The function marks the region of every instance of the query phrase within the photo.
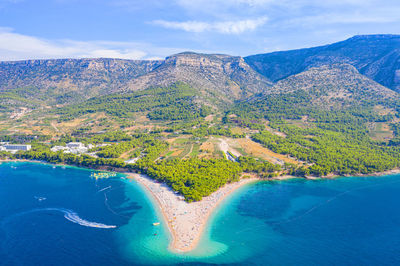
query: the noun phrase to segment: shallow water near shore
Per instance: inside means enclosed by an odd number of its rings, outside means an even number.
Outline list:
[[[56,264],[113,265],[158,264],[197,264],[296,265],[330,265],[334,264],[371,265],[387,265],[400,264],[400,242],[400,176],[339,178],[331,180],[294,180],[263,182],[245,185],[223,201],[212,215],[197,248],[189,253],[181,254],[168,250],[171,237],[153,200],[141,186],[121,175],[112,178],[96,180],[90,177],[92,170],[22,162],[8,162],[0,165],[0,257],[5,265],[52,265]],[[160,221],[160,227],[151,224]]]

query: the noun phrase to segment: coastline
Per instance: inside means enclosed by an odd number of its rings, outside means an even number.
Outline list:
[[[360,174],[362,173],[357,174],[341,175],[331,174],[324,176],[319,177],[313,176],[305,176],[306,179],[310,180],[329,179],[339,178],[354,177],[376,177],[395,174],[400,174],[400,168],[396,168],[394,169],[388,170],[380,172],[371,173],[367,174]],[[299,177],[294,177],[297,178]]]
[[[244,178],[237,182],[227,184],[215,192],[198,202],[188,203],[184,201],[182,196],[176,194],[168,187],[165,184],[159,183],[149,178],[144,175],[132,173],[125,173],[132,179],[144,186],[159,205],[164,220],[172,236],[172,241],[170,245],[170,250],[181,252],[188,252],[194,249],[197,245],[202,235],[209,218],[217,206],[230,195],[239,188],[247,184],[261,180],[258,178]]]
[[[266,179],[261,178],[253,174],[246,174],[246,178],[241,178],[239,181],[227,184],[223,187],[198,202],[187,203],[182,196],[177,194],[169,187],[165,184],[161,183],[142,174],[123,171],[126,169],[111,169],[122,174],[125,174],[129,180],[134,180],[152,197],[160,210],[163,217],[163,221],[153,221],[156,223],[160,222],[165,224],[171,234],[172,238],[169,248],[173,251],[185,253],[193,250],[197,245],[202,236],[207,223],[210,217],[218,206],[230,195],[240,188],[247,184],[259,181],[278,181],[291,179],[304,178],[296,176],[284,175]],[[331,175],[320,177],[306,176],[305,179],[311,180],[332,179],[343,177],[377,177],[385,175],[400,174],[400,168],[395,169],[369,174],[358,174],[343,176],[335,175]],[[64,166],[77,167],[90,170],[106,170],[79,166],[74,166],[62,164],[56,164],[35,160],[14,160],[2,159],[0,163],[11,162],[28,162]]]
[[[268,178],[261,178],[254,174],[250,174],[246,173],[247,176],[250,176],[250,178],[256,178],[262,181],[275,181],[293,179],[304,179],[311,180],[326,179],[330,179],[346,177],[377,177],[387,175],[396,174],[400,174],[400,168],[394,168],[394,169],[382,171],[383,172],[376,172],[364,174],[358,173],[345,175],[329,174],[325,176],[304,176],[304,177],[289,175],[282,175],[274,177]],[[61,163],[55,163],[44,161],[39,160],[19,159],[0,159],[0,164],[6,162],[24,162],[39,163],[44,164],[61,166],[76,167],[84,169],[101,171],[116,172],[124,174],[137,174],[134,172],[128,172],[123,168],[116,168],[108,166],[92,167],[81,165],[73,165]]]

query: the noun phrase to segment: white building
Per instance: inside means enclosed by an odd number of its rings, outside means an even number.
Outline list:
[[[67,147],[71,149],[78,149],[83,148],[86,146],[83,143],[79,142],[69,142],[71,143],[67,143]]]
[[[75,154],[79,154],[86,153],[88,150],[89,149],[85,147],[81,147],[79,148],[69,148],[69,152]],[[64,151],[64,153],[67,153],[67,151]]]
[[[85,153],[89,150],[88,149],[83,143],[77,142],[71,142],[64,146],[53,146],[51,149],[52,153],[53,152],[63,151],[63,153],[67,153],[80,154]]]
[[[31,149],[31,145],[15,144],[8,144],[3,146],[6,150],[7,151],[29,151]]]
[[[70,149],[64,146],[55,146],[50,149],[53,153],[54,152],[68,150]]]

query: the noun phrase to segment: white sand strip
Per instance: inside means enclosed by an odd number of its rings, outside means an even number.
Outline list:
[[[188,203],[183,200],[183,197],[176,194],[168,187],[164,184],[156,182],[148,177],[139,174],[127,173],[132,178],[143,185],[148,189],[159,204],[169,229],[173,237],[173,241],[171,244],[171,249],[181,252],[186,252],[192,250],[197,244],[200,239],[206,223],[211,213],[222,200],[231,193],[243,185],[259,180],[256,178],[249,178],[243,179],[238,182],[228,184],[223,187],[209,196],[204,198],[199,202]]]

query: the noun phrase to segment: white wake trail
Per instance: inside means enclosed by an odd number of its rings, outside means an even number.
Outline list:
[[[66,219],[71,222],[78,224],[82,226],[97,228],[109,229],[118,227],[115,225],[108,225],[100,223],[95,222],[91,222],[83,219],[75,212],[71,210],[62,208],[42,208],[40,209],[35,209],[28,211],[16,214],[8,218],[25,215],[30,213],[48,211],[54,211],[63,213],[65,218]]]
[[[78,214],[72,211],[68,210],[62,210],[64,213],[64,217],[68,220],[74,223],[76,223],[80,225],[88,227],[102,228],[106,229],[115,228],[117,227],[114,225],[106,225],[101,223],[91,222],[83,219],[78,216]]]

